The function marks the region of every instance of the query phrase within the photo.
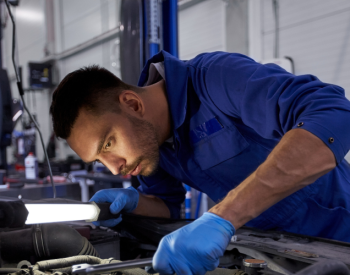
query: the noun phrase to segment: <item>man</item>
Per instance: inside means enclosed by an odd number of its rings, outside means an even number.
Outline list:
[[[260,65],[244,55],[219,52],[203,54],[189,61],[181,61],[163,51],[150,59],[142,72],[138,87],[126,84],[107,71],[95,66],[80,69],[66,76],[54,93],[51,109],[56,136],[66,139],[71,148],[86,162],[99,161],[106,165],[113,174],[125,174],[138,175],[141,185],[138,191],[132,188],[103,190],[94,195],[92,200],[100,202],[111,202],[112,213],[123,211],[149,216],[179,218],[180,205],[184,199],[183,182],[207,194],[218,204],[194,222],[165,237],[160,244],[153,261],[154,268],[164,274],[203,274],[208,270],[214,269],[236,229],[245,224],[263,229],[273,229],[349,241],[350,213],[350,166],[343,158],[350,148],[350,102],[345,98],[343,88],[323,83],[312,75],[294,76],[274,64]],[[121,220],[109,220],[100,225],[113,226]]]

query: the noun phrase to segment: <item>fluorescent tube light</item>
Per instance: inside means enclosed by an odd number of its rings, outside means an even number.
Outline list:
[[[32,224],[45,223],[56,222],[75,221],[79,220],[92,221],[96,221],[99,215],[100,210],[98,206],[94,203],[88,204],[24,204],[29,213],[25,224]]]

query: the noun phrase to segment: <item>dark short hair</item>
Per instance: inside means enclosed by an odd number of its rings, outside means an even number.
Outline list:
[[[54,131],[56,136],[61,138],[66,139],[70,136],[72,128],[82,107],[91,112],[97,115],[101,114],[106,111],[116,111],[120,110],[118,104],[115,104],[119,94],[124,90],[132,90],[138,92],[140,88],[127,84],[122,81],[112,73],[105,69],[96,65],[91,65],[72,72],[65,77],[54,91],[50,108],[50,113],[52,117]]]

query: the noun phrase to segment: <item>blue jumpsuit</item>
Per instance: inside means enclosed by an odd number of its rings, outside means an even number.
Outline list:
[[[139,85],[143,86],[147,82],[150,63],[164,62],[167,94],[172,121],[173,145],[166,143],[160,146],[160,161],[158,171],[153,175],[148,177],[138,176],[141,184],[139,190],[145,194],[151,194],[163,199],[170,210],[172,218],[178,218],[185,193],[182,182],[205,193],[216,202],[223,199],[228,193],[252,173],[267,157],[285,133],[290,130],[298,127],[307,130],[321,139],[333,152],[337,162],[336,168],[306,187],[289,196],[271,207],[245,225],[263,229],[273,229],[346,241],[350,242],[350,165],[343,159],[350,148],[350,103],[345,97],[342,87],[324,83],[311,75],[296,76],[273,64],[262,65],[243,55],[219,52],[201,54],[189,61],[182,61],[163,51],[149,59],[140,77]]]

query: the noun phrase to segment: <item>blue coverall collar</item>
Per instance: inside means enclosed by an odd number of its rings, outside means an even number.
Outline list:
[[[186,80],[188,76],[187,71],[187,67],[185,62],[180,60],[168,53],[164,51],[160,51],[160,52],[147,61],[146,65],[143,69],[139,79],[138,86],[142,87],[147,82],[149,71],[150,64],[153,63],[164,62],[166,83],[166,89],[168,101],[169,106],[172,119],[173,125],[174,130],[180,127],[183,123],[185,119],[186,114],[187,98],[187,80]]]

